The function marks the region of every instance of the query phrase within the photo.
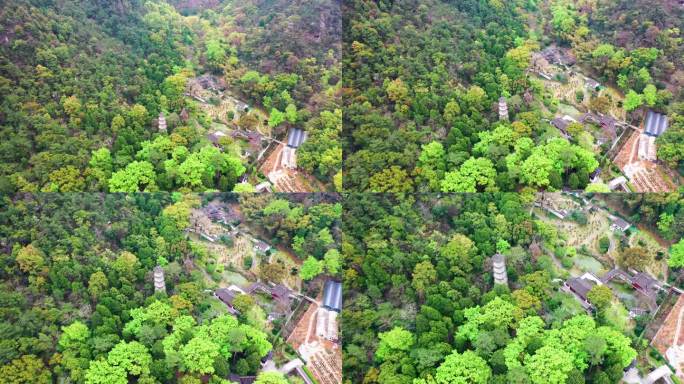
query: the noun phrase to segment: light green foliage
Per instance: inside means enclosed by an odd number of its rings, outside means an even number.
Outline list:
[[[515,323],[522,318],[522,311],[513,304],[497,296],[491,301],[483,306],[478,321],[479,322],[491,328],[506,328],[513,327]]]
[[[138,265],[138,258],[133,254],[127,251],[123,251],[116,259],[112,265],[112,268],[124,277],[131,276],[134,272]]]
[[[378,361],[384,361],[391,358],[393,354],[399,351],[409,351],[415,342],[414,336],[411,332],[400,327],[394,327],[392,330],[378,334],[379,341],[378,347],[375,353],[375,356]]]
[[[680,239],[678,242],[671,246],[670,251],[670,256],[668,259],[668,265],[672,268],[679,268],[684,267],[684,239]]]
[[[173,154],[176,144],[167,136],[162,135],[157,137],[152,141],[145,141],[141,143],[141,150],[137,151],[136,157],[138,160],[142,160],[154,163],[167,158]]]
[[[323,268],[323,264],[312,256],[309,256],[304,262],[301,267],[300,272],[300,277],[304,280],[310,280],[312,279],[322,272]]]
[[[125,169],[113,173],[109,181],[109,188],[110,192],[126,192],[155,191],[157,188],[155,183],[156,175],[154,171],[153,165],[145,161],[135,161],[128,164]]]
[[[409,91],[402,79],[398,78],[392,81],[386,82],[386,91],[389,99],[397,103],[404,103],[408,97]]]
[[[169,108],[173,110],[176,110],[181,108],[183,104],[183,94],[185,90],[188,78],[186,73],[181,72],[167,77],[164,81],[162,86],[163,90],[163,94],[167,97]]]
[[[130,110],[128,114],[130,118],[132,124],[137,127],[142,127],[146,125],[148,118],[148,112],[145,106],[138,104],[134,104]]]
[[[168,220],[173,224],[175,228],[181,231],[187,228],[190,224],[190,215],[193,204],[191,200],[183,200],[176,203],[169,205],[163,209],[162,214],[163,218]]]
[[[596,329],[596,335],[603,338],[606,342],[608,346],[606,353],[615,357],[622,368],[626,367],[637,357],[637,352],[631,346],[631,340],[616,329],[607,326],[603,326]]]
[[[271,110],[268,122],[268,126],[272,128],[276,127],[285,121],[286,117],[284,113],[275,108],[271,109]]]
[[[283,199],[272,199],[268,204],[263,210],[264,215],[268,216],[276,214],[287,215],[290,211],[290,204],[287,200]]]
[[[604,285],[596,285],[588,292],[587,297],[590,302],[597,307],[598,310],[604,310],[611,303],[613,296],[612,292],[610,288]]]
[[[513,145],[516,137],[516,135],[509,125],[500,125],[492,131],[486,131],[479,134],[480,141],[473,148],[474,153],[481,156],[487,155],[491,146],[504,147],[508,147]]]
[[[278,372],[261,372],[256,379],[255,384],[288,384],[287,380],[282,373]]]
[[[34,355],[22,355],[21,357],[14,359],[10,362],[0,367],[0,377],[2,378],[2,382],[8,384],[47,384],[52,383],[52,376],[50,371],[45,366],[41,359]]]
[[[592,52],[592,56],[595,58],[602,57],[612,58],[615,54],[615,49],[613,45],[611,44],[601,44],[595,48]]]
[[[296,106],[293,104],[288,104],[286,108],[285,109],[285,117],[288,122],[292,124],[293,124],[297,121],[298,115]]]
[[[477,251],[474,242],[464,235],[462,234],[454,234],[447,244],[442,247],[439,254],[447,261],[454,273],[465,275],[472,271],[472,259]]]
[[[247,182],[244,182],[235,184],[233,191],[233,192],[237,193],[241,193],[248,194],[256,192],[255,186]]]
[[[340,144],[339,136],[342,131],[342,109],[335,109],[332,111],[322,111],[319,116],[312,119],[307,122],[305,128],[308,133],[308,138],[297,151],[297,164],[308,172],[314,173],[316,172],[320,175],[330,175],[336,172],[340,172],[342,160],[342,150]]]
[[[643,93],[643,98],[646,103],[650,106],[654,106],[656,104],[657,100],[657,90],[656,88],[653,84],[649,84],[644,88]]]
[[[133,308],[130,312],[131,320],[124,326],[124,334],[128,334],[139,335],[141,329],[145,324],[152,325],[160,325],[165,326],[171,322],[172,318],[172,308],[166,303],[156,300],[146,307]]]
[[[97,271],[92,274],[89,279],[88,286],[88,290],[93,298],[97,298],[101,293],[105,292],[109,285],[108,279],[105,274],[101,271]]]
[[[465,310],[464,315],[467,320],[458,330],[457,335],[474,342],[477,341],[483,329],[507,329],[514,326],[523,316],[522,310],[513,304],[503,300],[499,297],[497,297],[482,307],[472,307]]]
[[[214,373],[214,360],[220,355],[219,346],[210,339],[202,337],[194,337],[180,350],[181,360],[181,367],[184,371],[203,374]]]
[[[486,384],[492,376],[491,370],[484,359],[480,357],[475,353],[471,351],[465,351],[462,355],[455,350],[452,354],[448,355],[442,364],[437,368],[435,378],[438,384]]]
[[[114,347],[108,354],[107,360],[110,365],[123,368],[129,375],[137,376],[150,374],[150,365],[152,361],[152,358],[145,346],[138,342],[133,341],[131,342],[121,342]]]
[[[178,178],[181,183],[195,189],[201,190],[212,186],[214,178],[218,175],[229,175],[233,183],[247,170],[239,159],[221,151],[217,148],[213,146],[205,146],[198,152],[190,154],[187,158],[178,168]]]
[[[520,177],[522,181],[531,186],[545,188],[551,187],[551,179],[552,171],[558,174],[562,174],[568,169],[580,169],[589,174],[598,167],[598,162],[595,158],[593,153],[579,146],[570,144],[567,140],[560,138],[553,138],[545,145],[534,147],[531,151],[531,155],[522,161]],[[515,167],[517,162],[525,155],[516,154],[507,157],[508,168]]]
[[[435,190],[439,189],[439,182],[443,176],[446,166],[445,159],[446,153],[442,144],[438,142],[434,141],[424,145],[423,144],[421,153],[419,157],[417,167],[418,167],[417,172],[420,172],[421,178],[425,179],[429,185],[431,190]]]
[[[86,325],[79,321],[76,321],[71,324],[62,328],[62,334],[59,339],[58,343],[61,348],[66,350],[67,349],[79,348],[89,339],[90,335],[90,331]]]
[[[102,183],[106,184],[106,180],[108,180],[111,176],[112,171],[113,167],[111,155],[110,151],[106,147],[102,147],[92,152],[91,158],[89,162],[89,165],[95,174],[95,177]]]
[[[550,346],[544,346],[536,351],[536,353],[531,357],[526,365],[526,370],[533,384],[564,384],[569,373],[573,368],[573,363],[572,356],[568,353],[562,350],[558,350]]]
[[[589,183],[585,189],[585,192],[590,193],[610,193],[610,189],[608,185],[604,183],[599,182],[595,183]]]
[[[215,67],[217,67],[221,65],[225,59],[226,55],[225,49],[219,40],[215,39],[211,39],[206,42],[206,56],[209,63]]]
[[[624,106],[625,110],[630,112],[636,109],[642,105],[643,101],[642,96],[634,91],[630,89],[628,93],[625,95]]]
[[[519,322],[515,339],[507,345],[504,351],[505,362],[509,370],[523,366],[533,383],[564,383],[569,373],[574,369],[583,372],[592,364],[596,364],[605,359],[612,359],[618,362],[621,367],[625,367],[636,357],[636,351],[630,346],[631,340],[615,329],[605,326],[597,328],[594,319],[585,314],[581,314],[568,319],[558,328],[544,330],[544,323],[542,319],[536,316],[525,318]],[[542,341],[542,345],[532,355],[527,346],[534,340]]]
[[[476,85],[472,85],[468,90],[465,95],[464,99],[468,104],[472,108],[479,110],[483,110],[483,104],[486,98],[486,94],[484,90]]]
[[[658,230],[662,233],[665,238],[669,239],[672,235],[672,226],[675,220],[674,215],[670,214],[666,212],[662,212],[657,223]]]
[[[570,9],[564,4],[560,4],[555,6],[552,10],[553,17],[552,24],[558,36],[564,39],[568,39],[571,34],[575,31],[576,26],[576,22],[574,16],[576,12]]]
[[[342,266],[342,259],[340,253],[337,249],[330,249],[325,253],[323,262],[326,270],[328,274],[334,275],[338,274]]]
[[[471,193],[484,191],[491,192],[496,190],[495,181],[496,171],[491,160],[484,158],[472,158],[465,161],[458,170],[447,172],[441,184],[441,190],[444,192],[467,192]]]
[[[85,380],[86,384],[128,384],[127,374],[124,368],[119,366],[114,366],[110,364],[105,360],[96,360],[90,362],[90,366],[85,375]]]

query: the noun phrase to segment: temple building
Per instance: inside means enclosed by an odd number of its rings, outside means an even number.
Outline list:
[[[160,112],[158,120],[158,128],[160,133],[166,133],[167,131],[167,123],[163,112]]]
[[[504,121],[508,121],[509,119],[509,115],[507,103],[505,97],[500,97],[498,105],[499,111],[499,120]]]
[[[505,261],[505,257],[502,254],[498,253],[492,257],[492,262],[494,281],[495,285],[496,284],[508,285],[507,273]]]
[[[164,292],[165,294],[166,290],[165,281],[163,268],[160,266],[156,266],[153,271],[154,283],[155,292]]]

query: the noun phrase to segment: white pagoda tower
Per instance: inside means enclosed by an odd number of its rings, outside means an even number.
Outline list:
[[[508,285],[507,273],[505,261],[505,258],[502,254],[498,253],[492,256],[493,273],[495,285],[496,284]]]
[[[499,111],[499,120],[502,121],[508,121],[509,119],[509,114],[508,109],[507,102],[505,97],[500,97],[498,105]]]
[[[167,131],[167,125],[165,117],[163,112],[160,112],[158,120],[158,128],[160,133],[166,133]]]
[[[156,266],[153,271],[154,283],[155,292],[166,292],[165,280],[164,276],[164,272],[161,266]]]

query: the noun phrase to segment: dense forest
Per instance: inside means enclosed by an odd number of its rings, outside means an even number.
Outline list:
[[[311,255],[312,260],[301,271],[309,281],[322,272],[329,276],[339,273],[341,260],[337,251],[339,209],[334,196],[303,195],[282,197],[225,195],[117,194],[26,194],[2,198],[0,206],[0,256],[3,260],[0,314],[0,371],[6,383],[48,383],[65,380],[76,383],[227,383],[228,374],[256,375],[259,384],[298,384],[279,375],[261,373],[263,360],[272,351],[287,347],[266,320],[266,314],[247,297],[239,303],[240,316],[230,315],[211,295],[214,284],[206,276],[219,268],[215,256],[203,246],[185,235],[191,209],[216,198],[243,206],[250,226],[262,231],[265,238],[288,245],[292,240],[298,253]],[[265,263],[261,268],[263,281],[279,283],[286,274],[300,272],[283,270],[282,266]],[[165,277],[166,293],[156,291],[153,286],[152,269],[161,265]]]
[[[345,2],[343,37],[344,104],[345,108],[343,130],[345,189],[352,191],[394,192],[431,191],[456,192],[516,191],[525,188],[555,190],[566,188],[607,192],[606,186],[589,184],[593,173],[606,160],[597,140],[579,124],[571,125],[561,133],[550,124],[564,101],[550,94],[544,82],[530,74],[535,55],[549,47],[569,48],[584,71],[624,93],[624,101],[601,94],[595,89],[579,90],[571,97],[588,101],[588,110],[603,113],[615,108],[628,112],[628,122],[638,123],[647,107],[670,115],[671,129],[658,140],[658,157],[676,170],[681,159],[682,99],[682,7],[675,1],[638,2],[626,1],[488,1],[470,0],[453,2],[435,0],[427,1]],[[559,74],[555,80],[562,85],[568,83],[565,75]],[[500,97],[507,103],[504,110],[499,105]]]
[[[206,134],[212,128],[212,117],[196,100],[187,96],[187,88],[201,75],[217,76],[235,95],[264,110],[274,137],[283,138],[288,127],[295,126],[308,130],[309,139],[300,151],[300,167],[331,187],[333,175],[339,174],[341,150],[337,143],[338,134],[336,88],[340,80],[337,5],[323,1],[313,7],[284,1],[247,4],[240,2],[217,2],[194,13],[178,4],[186,16],[165,1],[117,1],[61,2],[24,0],[10,2],[0,12],[0,160],[0,190],[7,193],[16,191],[33,192],[108,191],[112,192],[232,190],[243,174],[252,185],[262,178],[254,167],[255,159],[244,155],[230,136],[212,146]],[[261,117],[249,111],[236,124],[242,129],[252,129]],[[158,129],[160,112],[166,117],[168,129]],[[213,119],[232,120],[233,110]],[[243,191],[252,189],[247,184],[238,186]]]
[[[594,316],[589,316],[571,294],[558,289],[572,264],[554,267],[556,257],[567,258],[562,233],[529,212],[534,197],[524,193],[437,195],[423,194],[412,197],[368,194],[350,195],[345,203],[344,228],[345,287],[351,292],[346,302],[342,327],[345,343],[344,364],[347,382],[384,383],[612,383],[620,381],[624,370],[647,345],[639,339],[644,319],[633,328],[625,327],[624,315],[615,315],[602,304],[600,288],[589,298],[598,308]],[[681,239],[681,196],[676,194],[633,196],[616,194],[597,197],[601,201],[627,209],[654,231],[671,239]],[[505,254],[509,285],[493,284],[491,257],[496,253]],[[682,248],[674,246],[669,264],[675,268],[682,268]],[[627,255],[634,250],[623,243],[622,254]]]

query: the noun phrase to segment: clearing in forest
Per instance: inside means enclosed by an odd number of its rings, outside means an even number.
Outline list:
[[[342,352],[339,344],[330,341],[316,335],[316,324],[321,301],[320,295],[316,299],[316,303],[311,303],[305,313],[301,318],[293,331],[287,339],[287,343],[300,353],[306,362],[306,366],[318,382],[322,384],[338,384],[342,383]]]
[[[657,163],[652,161],[639,159],[638,154],[638,149],[642,130],[632,130],[631,135],[620,150],[614,160],[614,162],[625,174],[630,181],[630,184],[636,192],[669,192],[676,188],[662,166]]]
[[[279,143],[275,149],[270,154],[261,166],[260,170],[269,180],[273,185],[274,192],[284,192],[288,193],[299,192],[310,192],[321,189],[317,182],[311,176],[299,171],[291,166],[286,159],[288,153],[295,157],[296,153],[290,153],[295,150],[283,143]]]

